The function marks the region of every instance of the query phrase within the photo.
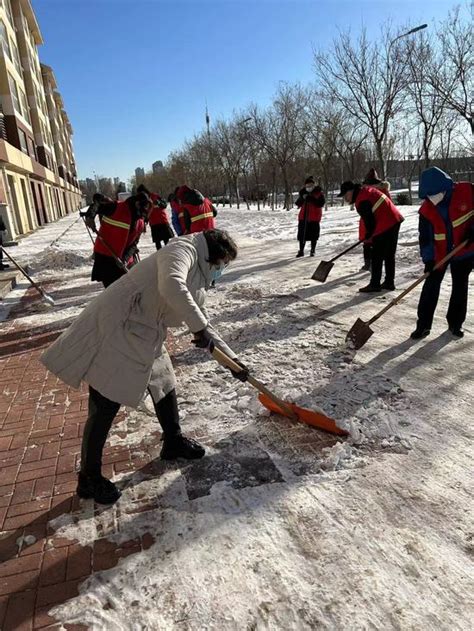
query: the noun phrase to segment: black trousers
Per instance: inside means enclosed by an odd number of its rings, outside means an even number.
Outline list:
[[[380,286],[382,274],[382,267],[385,266],[385,282],[393,285],[395,277],[395,257],[398,241],[399,232],[400,228],[400,224],[397,225],[379,235],[374,237],[372,241],[371,278],[370,284],[373,286]]]
[[[306,241],[310,241],[311,245],[311,252],[315,252],[316,245],[320,235],[320,222],[306,222],[303,220],[299,221],[297,238],[298,238],[301,253],[302,251],[303,253]]]
[[[365,244],[364,242],[363,247],[363,251],[364,265],[368,267],[370,267],[372,258],[372,244]]]
[[[101,474],[103,449],[113,421],[120,408],[120,404],[112,401],[105,397],[93,388],[89,386],[89,394],[88,417],[84,430],[81,451],[81,473],[92,476],[97,476]],[[165,438],[170,438],[181,434],[176,392],[174,389],[162,399],[153,404]]]
[[[452,282],[452,290],[447,315],[447,320],[449,328],[460,328],[466,319],[468,299],[469,276],[474,266],[474,257],[457,261],[455,260],[450,263]],[[446,268],[432,272],[425,281],[422,290],[418,307],[418,319],[417,328],[427,329],[431,329],[434,315],[438,301],[442,281],[446,272]]]

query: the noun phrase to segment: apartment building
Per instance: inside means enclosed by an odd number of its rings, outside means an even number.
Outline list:
[[[79,208],[82,197],[78,182],[72,143],[73,130],[65,110],[52,69],[39,61],[38,48],[43,42],[41,34],[30,0],[0,0],[0,212],[7,227],[7,239],[14,239]]]

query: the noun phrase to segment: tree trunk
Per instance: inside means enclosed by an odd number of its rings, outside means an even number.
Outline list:
[[[386,161],[384,153],[383,143],[379,139],[376,143],[376,152],[379,170],[379,177],[385,180],[386,174]]]
[[[271,206],[273,212],[275,210],[276,190],[276,174],[275,170],[273,170],[272,175],[272,199]]]

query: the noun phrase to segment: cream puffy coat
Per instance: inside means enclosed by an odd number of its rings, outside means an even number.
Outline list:
[[[235,354],[221,339],[209,323],[204,307],[206,293],[211,281],[207,242],[202,232],[188,236],[172,239],[167,246],[142,261],[127,274],[110,286],[89,304],[75,321],[42,355],[41,362],[54,374],[70,386],[77,388],[83,380],[110,400],[133,407],[137,406],[148,386],[155,401],[159,400],[176,386],[175,377],[169,356],[164,346],[168,328],[186,324],[192,333],[207,327],[215,339],[217,347],[235,358]]]

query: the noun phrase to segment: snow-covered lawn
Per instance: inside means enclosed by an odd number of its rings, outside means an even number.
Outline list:
[[[297,211],[220,209],[218,226],[229,230],[238,240],[241,254],[209,296],[209,309],[215,325],[257,376],[280,394],[308,408],[323,410],[351,432],[344,440],[266,413],[251,387],[234,380],[203,353],[185,345],[185,330],[176,333],[184,350],[176,357],[183,428],[205,443],[208,453],[201,462],[183,465],[155,463],[153,471],[122,474],[123,497],[112,509],[94,513],[92,503],[84,502],[80,520],[64,515],[53,524],[58,534],[91,546],[98,534],[122,542],[149,531],[157,541],[146,553],[132,555],[110,570],[95,574],[82,585],[79,596],[52,611],[63,622],[84,623],[95,630],[152,630],[369,629],[466,630],[472,628],[474,582],[472,504],[472,366],[474,331],[471,316],[466,323],[464,340],[454,340],[446,330],[445,315],[451,282],[446,278],[431,337],[418,344],[407,339],[415,323],[418,290],[374,325],[375,335],[357,354],[344,346],[345,335],[357,317],[368,319],[395,295],[359,295],[357,288],[368,281],[368,275],[359,271],[363,253],[357,249],[338,261],[325,285],[310,280],[319,259],[328,259],[357,239],[356,212],[346,208],[331,208],[324,214],[316,258],[295,259]],[[82,223],[70,216],[22,241],[12,253],[37,269],[35,278],[80,291],[83,303],[59,302],[52,312],[40,307],[21,321],[32,326],[73,317],[98,287],[88,282],[91,243]],[[417,207],[400,207],[406,218],[401,230],[396,284],[401,290],[423,271],[417,248]],[[110,442],[144,449],[158,423],[143,411],[132,411],[111,431]],[[130,509],[138,502],[153,502],[153,509],[137,514]],[[142,258],[155,249],[148,233],[141,248]],[[22,292],[22,286],[5,301],[11,306]],[[53,248],[46,247],[70,225],[69,229]]]

